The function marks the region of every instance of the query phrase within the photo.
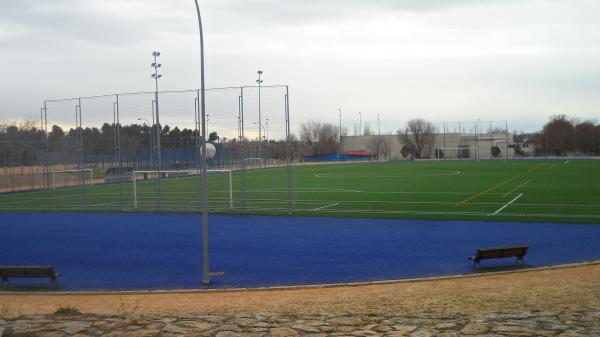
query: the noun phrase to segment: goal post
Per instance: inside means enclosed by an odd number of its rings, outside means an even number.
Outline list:
[[[468,146],[463,146],[461,147],[447,147],[435,148],[433,155],[436,160],[451,159],[478,159],[480,155],[480,150],[478,147]]]
[[[155,179],[175,179],[191,177],[197,177],[201,175],[201,170],[162,170],[158,171],[154,170],[135,170],[131,172],[131,176],[133,188],[133,200],[134,208],[138,208],[139,203],[138,190],[138,181],[141,175],[142,180]],[[229,206],[230,210],[234,208],[233,199],[233,181],[232,174],[233,170],[225,169],[211,169],[206,171],[208,175],[219,174],[228,175],[227,184]]]
[[[55,170],[51,171],[51,189],[54,190],[58,187],[66,187],[75,185],[79,185],[80,178],[83,185],[87,184],[93,187],[93,169],[71,169],[67,170]],[[73,177],[74,184],[70,184],[69,177]],[[62,176],[62,182],[58,182],[57,176],[60,177]]]
[[[249,164],[262,169],[262,168],[266,167],[264,158],[256,157],[250,157],[252,158],[247,158],[243,159],[245,166]]]

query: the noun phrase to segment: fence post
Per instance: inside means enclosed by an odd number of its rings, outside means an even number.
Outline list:
[[[289,88],[286,84],[285,89],[286,90],[285,97],[285,108],[286,130],[287,154],[287,181],[288,187],[288,215],[291,215],[293,210],[293,201],[292,178],[292,170],[291,163],[292,149],[290,131],[289,101]]]

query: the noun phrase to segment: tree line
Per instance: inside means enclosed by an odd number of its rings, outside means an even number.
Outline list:
[[[537,155],[549,154],[558,156],[571,154],[592,155],[600,155],[600,123],[588,120],[582,121],[576,118],[570,118],[565,115],[552,116],[540,132],[535,133],[531,135],[534,143],[537,147],[536,152]]]
[[[593,121],[570,118],[565,115],[550,116],[548,121],[540,131],[533,133],[513,132],[512,146],[516,155],[526,155],[522,148],[526,144],[534,147],[533,155],[541,156],[546,155],[562,156],[567,155],[600,155],[600,123]],[[340,141],[346,132],[332,123],[310,120],[301,125],[299,138],[306,154],[316,155],[340,152]],[[431,148],[434,144],[436,135],[438,131],[432,122],[419,118],[415,118],[408,121],[403,128],[396,131],[396,135],[400,144],[404,144],[401,153],[404,157],[423,158],[429,156]],[[363,132],[357,135],[368,136],[366,147],[378,157],[385,160],[389,159],[391,148],[390,138],[382,135],[374,135],[368,126]],[[506,132],[503,128],[494,132]],[[494,148],[491,153],[494,155]]]
[[[85,154],[100,155],[110,155],[115,153],[116,131],[117,126],[121,155],[131,155],[151,149],[154,133],[158,128],[144,124],[117,125],[105,123],[100,127],[72,128],[65,130],[57,125],[53,125],[47,135],[47,151],[69,153],[77,150],[79,137],[83,140]],[[571,154],[592,155],[600,155],[600,124],[594,121],[571,118],[565,115],[552,116],[540,131],[533,133],[513,133],[513,144],[516,155],[524,155],[523,146],[527,144],[535,148],[534,155],[554,155],[558,156]],[[333,123],[311,120],[301,123],[298,137],[292,135],[293,158],[299,159],[307,155],[316,155],[340,152],[340,141],[348,132]],[[25,165],[35,161],[36,155],[41,149],[41,141],[44,134],[34,121],[26,121],[19,124],[0,121],[0,165],[11,156],[18,156]],[[426,120],[418,118],[407,121],[405,126],[396,132],[399,142],[404,145],[403,150],[415,158],[420,158],[429,155],[431,146],[435,140],[436,129],[432,123]],[[199,136],[197,130],[165,126],[160,129],[161,148],[167,150],[190,149],[194,147]],[[391,151],[391,143],[389,137],[374,134],[370,131],[362,134],[371,136],[368,141],[367,148],[381,159],[389,159]],[[287,149],[284,140],[264,141],[274,159],[286,159]],[[233,148],[237,139],[220,139],[216,132],[211,132],[208,141],[221,143],[224,148]],[[246,140],[251,146],[259,140]]]

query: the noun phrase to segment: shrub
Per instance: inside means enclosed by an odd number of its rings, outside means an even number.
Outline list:
[[[72,316],[77,316],[82,314],[77,308],[68,306],[66,307],[59,307],[54,313],[55,315]]]
[[[501,153],[501,151],[499,147],[497,146],[493,146],[491,149],[491,153],[494,158],[498,157]]]

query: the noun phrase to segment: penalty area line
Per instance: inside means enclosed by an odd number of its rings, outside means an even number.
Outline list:
[[[316,208],[311,211],[316,211],[331,207],[338,205],[339,205],[339,203],[336,203],[332,204]]]
[[[518,195],[510,201],[497,210],[493,213],[492,214],[488,214],[488,216],[491,215],[495,215],[499,213],[507,207],[524,195],[521,193]]]

